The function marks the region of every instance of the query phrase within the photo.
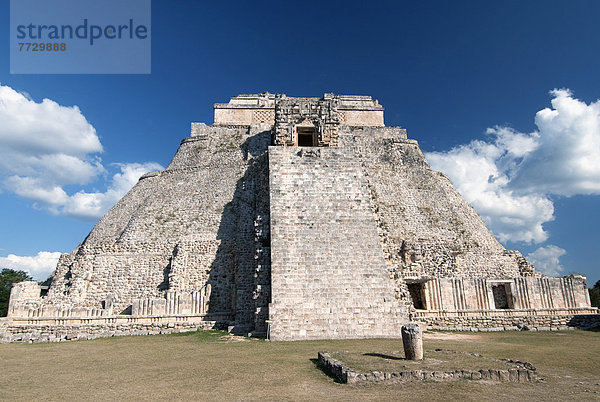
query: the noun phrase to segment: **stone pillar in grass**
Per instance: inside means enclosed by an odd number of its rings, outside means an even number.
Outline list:
[[[414,323],[410,323],[402,326],[401,330],[403,343],[404,348],[405,358],[409,360],[423,360],[423,352],[422,333],[421,329],[419,325]]]

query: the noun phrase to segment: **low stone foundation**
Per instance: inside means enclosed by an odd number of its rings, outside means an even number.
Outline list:
[[[327,374],[342,383],[352,384],[382,382],[428,381],[452,381],[464,379],[471,380],[485,380],[501,382],[513,382],[518,383],[533,382],[539,380],[534,370],[523,368],[516,364],[514,368],[503,370],[490,369],[488,370],[465,370],[443,371],[414,370],[388,373],[380,372],[360,373],[346,366],[340,361],[333,358],[326,352],[318,352],[318,364],[323,370]]]
[[[413,315],[415,320],[426,325],[428,329],[463,331],[491,331],[514,330],[530,330],[534,331],[553,330],[566,330],[576,328],[587,329],[600,326],[600,314],[595,313],[596,309],[591,308],[580,312],[584,314],[575,314],[568,311],[552,311],[553,314],[543,314],[544,312],[536,311],[516,310],[477,312],[428,312],[417,312]]]
[[[0,320],[0,343],[10,343],[58,342],[82,339],[94,339],[104,337],[135,335],[152,335],[195,331],[199,329],[217,329],[227,328],[228,320],[206,320],[204,316],[141,317],[116,316],[96,319],[80,319],[72,318],[63,320],[57,319],[41,319],[18,320],[4,319]]]

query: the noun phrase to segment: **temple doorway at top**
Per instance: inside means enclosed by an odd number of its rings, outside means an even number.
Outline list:
[[[297,146],[307,146],[309,147],[316,146],[316,131],[315,127],[297,127]]]

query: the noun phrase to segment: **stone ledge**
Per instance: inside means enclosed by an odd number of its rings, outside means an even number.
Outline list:
[[[94,324],[44,325],[8,325],[3,323],[0,327],[0,343],[26,343],[49,342],[58,342],[74,340],[88,340],[105,337],[150,335],[176,333],[210,329],[221,329],[227,326],[227,322],[211,321],[200,321],[152,322],[138,322],[103,324],[98,323]]]
[[[19,317],[4,317],[0,318],[0,324],[8,326],[18,326],[31,325],[35,326],[48,325],[94,325],[115,324],[119,325],[126,324],[148,324],[161,323],[184,322],[201,322],[208,321],[212,322],[223,321],[228,321],[232,319],[232,314],[228,312],[215,312],[213,313],[191,314],[173,314],[151,315],[118,315],[96,316],[41,316]]]
[[[488,332],[511,330],[524,331],[567,330],[571,330],[575,328],[586,329],[600,327],[600,314],[588,314],[586,309],[582,309],[580,314],[569,314],[570,309],[565,309],[565,311],[552,310],[558,314],[548,314],[544,315],[539,312],[532,311],[529,315],[462,315],[434,315],[430,316],[415,314],[415,320],[427,326],[427,329],[457,331]]]
[[[521,309],[506,309],[484,310],[480,309],[464,310],[418,310],[414,313],[415,319],[426,318],[484,318],[505,317],[556,316],[593,315],[598,315],[598,308],[592,307],[576,307],[571,308],[543,308]]]
[[[430,381],[454,381],[463,379],[468,380],[485,380],[499,382],[512,382],[517,383],[534,382],[538,380],[537,375],[534,370],[523,368],[515,368],[504,370],[488,369],[490,370],[465,370],[443,371],[412,370],[408,371],[393,372],[389,373],[376,371],[367,373],[360,373],[346,366],[340,361],[335,359],[327,352],[322,351],[318,353],[318,364],[325,373],[342,383],[351,384],[382,382]]]

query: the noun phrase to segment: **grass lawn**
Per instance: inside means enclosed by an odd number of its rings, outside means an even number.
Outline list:
[[[46,344],[0,344],[2,372],[0,379],[0,400],[138,400],[142,399],[233,400],[415,400],[600,400],[600,332],[574,330],[560,332],[426,333],[424,343],[426,351],[438,348],[477,353],[487,357],[517,359],[534,363],[543,382],[519,384],[463,380],[444,383],[435,382],[363,385],[353,386],[336,383],[317,368],[313,362],[320,350],[349,355],[382,354],[402,351],[401,340],[380,339],[328,341],[268,342],[261,340],[237,340],[217,332],[113,338]]]

